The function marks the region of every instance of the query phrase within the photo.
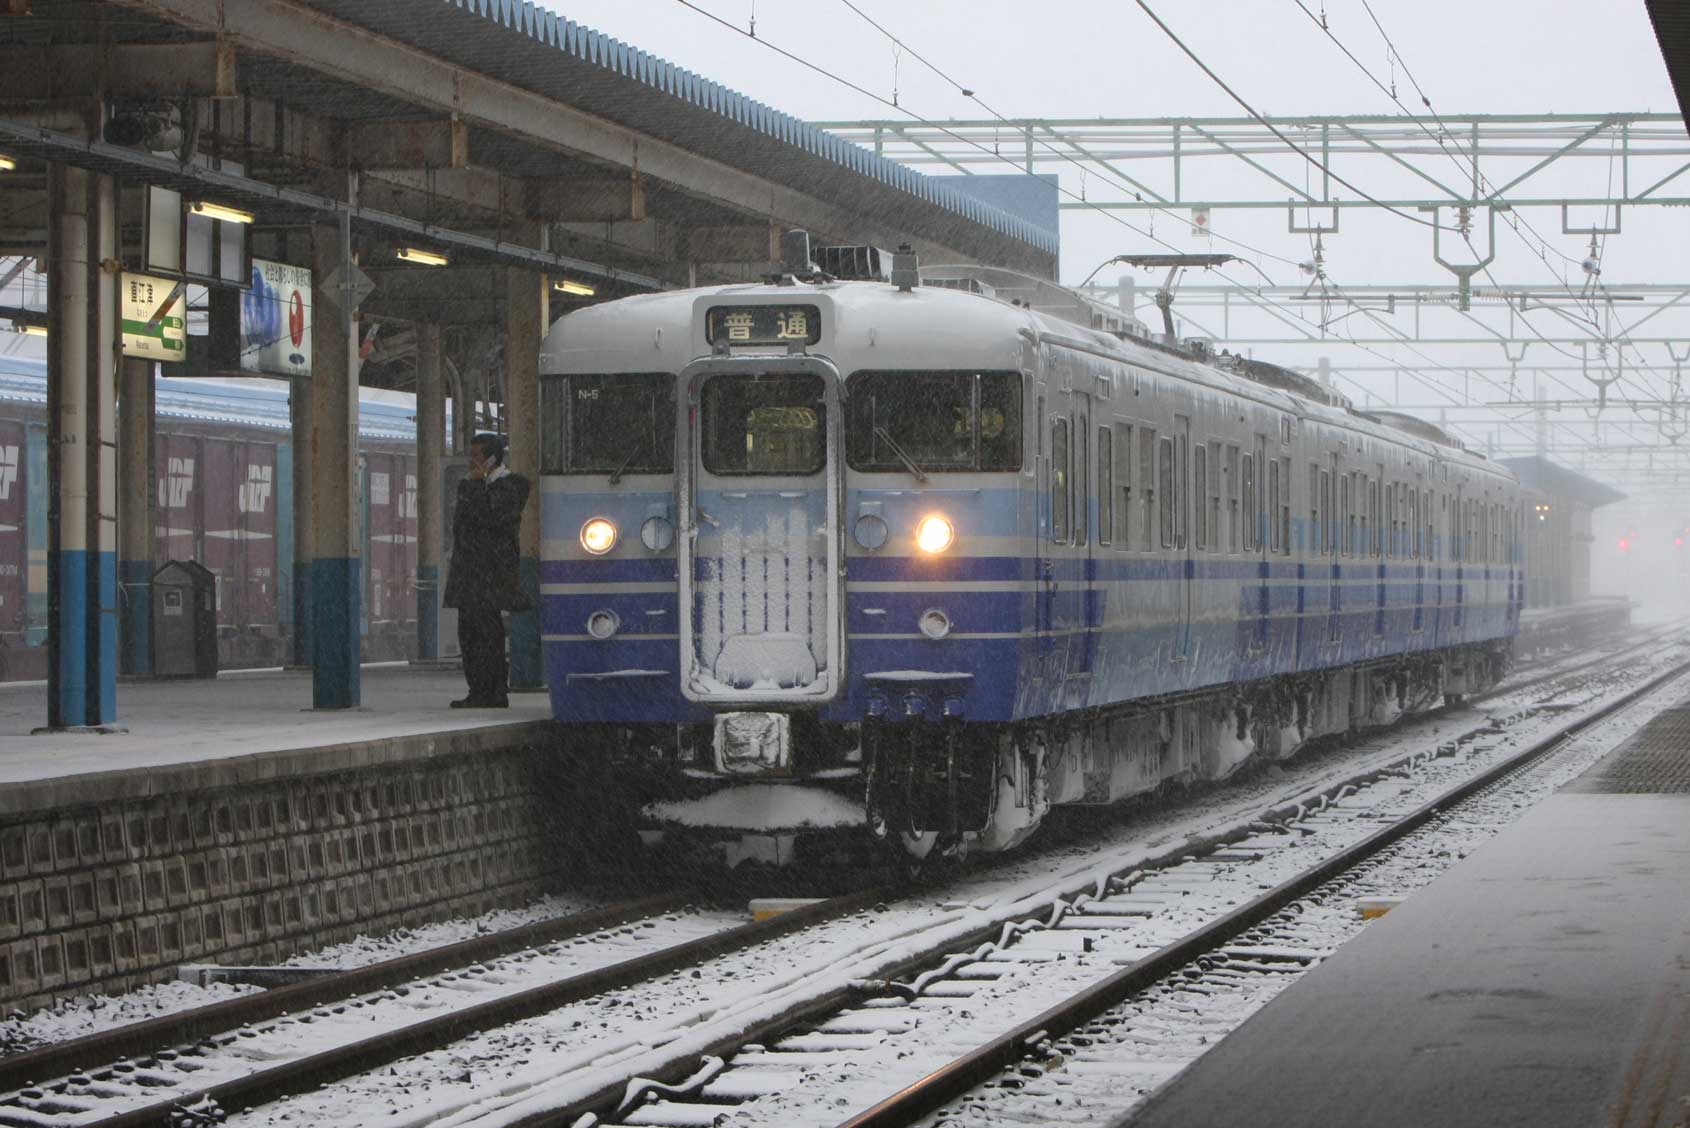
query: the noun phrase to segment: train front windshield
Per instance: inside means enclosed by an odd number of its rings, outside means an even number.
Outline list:
[[[589,474],[674,473],[675,379],[671,373],[623,373],[619,374],[582,374],[547,377],[543,384],[542,463],[545,473]]]
[[[704,386],[702,401],[703,464],[710,473],[718,475],[809,475],[821,471],[826,461],[825,420],[822,379],[812,373],[751,376],[727,374],[712,377]]]
[[[856,471],[904,471],[913,463],[924,471],[1018,471],[1021,461],[1021,383],[1019,373],[880,371],[855,373],[847,383],[847,446],[849,466]]]

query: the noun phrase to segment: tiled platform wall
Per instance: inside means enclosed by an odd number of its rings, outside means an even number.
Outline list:
[[[171,977],[183,962],[271,963],[308,948],[388,929],[519,904],[551,888],[555,868],[544,758],[537,750],[509,748],[172,794],[0,816],[0,1006],[28,1011],[77,994],[118,991]]]

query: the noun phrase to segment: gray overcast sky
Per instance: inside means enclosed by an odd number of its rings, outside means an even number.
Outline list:
[[[1131,0],[853,0],[856,6],[1006,117],[1236,116],[1243,112],[1186,58]],[[1643,0],[1372,0],[1373,10],[1438,111],[1444,114],[1678,112]],[[1386,114],[1399,112],[1291,0],[1152,0],[1152,6],[1199,55],[1261,112],[1271,114]],[[805,120],[896,118],[898,112],[795,64],[675,0],[549,0],[558,12]],[[695,5],[743,29],[755,13],[758,36],[889,99],[894,83],[894,45],[840,0],[691,0]],[[1345,212],[1340,233],[1325,238],[1329,274],[1338,285],[1453,281],[1433,260],[1429,229],[1388,213]],[[1684,209],[1632,208],[1602,250],[1604,282],[1685,282],[1690,246]],[[1492,276],[1501,284],[1582,284],[1586,236],[1562,234],[1559,209],[1536,208],[1521,214],[1548,242],[1540,258],[1522,237],[1499,226]],[[1072,285],[1115,252],[1164,249],[1101,214],[1065,211],[1061,278]],[[1373,73],[1388,82],[1392,70],[1385,43],[1359,0],[1302,0]],[[989,115],[906,52],[897,63],[899,102],[926,119]],[[1283,211],[1215,210],[1211,227],[1292,262],[1309,257],[1308,237],[1288,234]],[[1401,347],[1385,346],[1370,353],[1334,340],[1272,350],[1274,360],[1306,367],[1328,352],[1339,367],[1414,359]],[[1539,177],[1537,191],[1603,194],[1612,162],[1593,158],[1557,166]],[[1154,233],[1185,250],[1238,250],[1194,234],[1178,217],[1158,216]],[[1426,347],[1441,365],[1496,364],[1503,358],[1495,345]],[[1403,390],[1404,401],[1447,403],[1460,380],[1438,373],[1445,386]],[[1306,280],[1286,262],[1250,255],[1276,283],[1302,285]],[[1546,378],[1545,395],[1588,395],[1576,373]],[[1665,374],[1631,374],[1620,387],[1664,395]],[[1690,316],[1674,312],[1649,327],[1690,337]],[[1499,386],[1468,388],[1475,400],[1515,399],[1514,391]],[[1388,166],[1358,186],[1376,192],[1395,191]],[[1528,356],[1567,365],[1579,359],[1540,345]],[[1361,376],[1377,398],[1390,398],[1390,377]],[[1628,362],[1671,366],[1664,347]],[[1544,330],[1568,327],[1540,309],[1530,320]],[[1237,172],[1217,160],[1195,175],[1225,177]],[[1234,266],[1228,280],[1252,285],[1259,276]],[[1414,104],[1407,77],[1395,76],[1406,103]],[[1398,332],[1413,329],[1401,310],[1393,317]],[[1521,440],[1480,425],[1465,431]],[[1063,186],[1078,189],[1078,172],[1067,171]],[[1138,212],[1124,217],[1143,227],[1153,222]],[[1147,292],[1160,276],[1139,279]],[[1529,398],[1529,378],[1516,389]]]
[[[1006,117],[1237,115],[1242,112],[1128,0],[1020,0],[852,0],[859,8]],[[1678,110],[1642,0],[1375,0],[1375,11],[1409,67],[1442,113],[1522,113]],[[1263,113],[1392,113],[1397,108],[1333,46],[1293,0],[1155,1],[1154,7],[1218,73]],[[805,69],[673,0],[552,0],[551,8],[805,120],[895,118],[898,112]],[[758,35],[887,98],[894,83],[894,46],[841,0],[692,0],[698,6],[744,29],[755,13]],[[1346,281],[1442,280],[1421,229],[1389,216],[1359,220],[1353,230],[1385,240],[1362,248],[1333,239],[1333,273]],[[896,66],[900,104],[929,119],[988,116],[906,52]],[[1388,80],[1387,48],[1358,0],[1303,0],[1374,73]],[[1116,226],[1066,213],[1063,278],[1074,282],[1133,237]],[[1215,230],[1244,237],[1300,259],[1307,253],[1286,240],[1283,218],[1217,214]],[[1634,258],[1619,238],[1609,250],[1608,278],[1662,279],[1652,253],[1682,222],[1642,240]],[[1515,277],[1549,281],[1544,266],[1523,253]],[[1563,239],[1563,252],[1579,251],[1577,239]],[[1278,282],[1297,280],[1270,267]],[[1542,230],[1557,215],[1532,220]]]

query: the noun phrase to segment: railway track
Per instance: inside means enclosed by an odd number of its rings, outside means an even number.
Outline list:
[[[1179,1028],[1186,1045],[1199,1048],[1221,1035],[1205,1004],[1220,984],[1247,977],[1283,982],[1326,955],[1341,939],[1331,914],[1308,916],[1291,907],[1298,899],[1341,900],[1363,880],[1356,867],[1381,868],[1386,850],[1406,859],[1424,882],[1448,866],[1401,842],[1435,819],[1447,824],[1444,809],[1525,770],[1569,739],[1658,688],[1690,674],[1686,663],[1544,735],[1475,775],[1461,760],[1502,747],[1504,732],[1489,726],[1464,733],[1449,751],[1469,748],[1468,757],[1447,756],[1413,788],[1371,785],[1372,795],[1347,785],[1319,804],[1271,814],[1243,837],[1099,881],[1095,888],[978,946],[937,953],[923,972],[901,982],[862,981],[846,1006],[812,1015],[775,1038],[748,1040],[729,1054],[712,1055],[680,1081],[631,1080],[614,1107],[580,1102],[509,1124],[570,1124],[589,1112],[602,1124],[657,1125],[845,1123],[854,1128],[913,1124],[985,1080],[1020,1103],[985,1101],[946,1109],[942,1124],[1071,1121],[1073,1112],[1051,1106],[1077,1097],[1072,1085],[1033,1086],[1053,1061],[1084,1058],[1094,1073],[1108,1072],[1107,1052],[1086,1046],[1114,1027],[1097,1017],[1125,999],[1161,988],[1162,1012],[1131,1023],[1121,1034],[1159,1040]],[[901,1063],[965,1039],[957,1031],[994,1025],[973,1012],[995,996],[1021,1015],[1049,996],[1037,1016],[980,1045],[959,1049],[951,1061],[926,1075],[910,1076]],[[815,1116],[804,1109],[849,1110],[867,1085],[896,1093],[857,1116]],[[1435,792],[1404,813],[1394,810],[1404,794]],[[1111,961],[1127,964],[1112,975],[1098,969]]]
[[[915,1124],[928,1117],[948,1128],[1021,1120],[1054,1103],[1087,1107],[1085,1116],[1064,1116],[1065,1123],[1110,1123],[1139,1102],[1120,1099],[1123,1091],[1141,1098],[1189,1064],[1266,1002],[1359,931],[1364,921],[1354,906],[1365,898],[1395,899],[1428,883],[1467,851],[1518,816],[1523,792],[1539,797],[1583,768],[1583,763],[1554,775],[1552,761],[1568,742],[1649,698],[1653,711],[1684,699],[1690,662],[1667,671],[1598,710],[1535,740],[1527,747],[1187,935],[1172,941],[931,1072],[843,1122],[841,1128],[888,1128]]]
[[[211,1123],[226,1109],[260,1105],[417,1054],[430,1054],[473,1031],[489,1030],[618,990],[630,992],[683,968],[769,943],[772,963],[793,962],[792,972],[769,978],[763,992],[702,1011],[676,1035],[619,1048],[622,1056],[659,1080],[681,1080],[701,1058],[720,1057],[803,1024],[822,1039],[871,1037],[849,1029],[858,1010],[887,1012],[862,1000],[864,982],[888,982],[929,972],[937,953],[960,952],[1038,930],[1073,936],[1081,914],[1053,921],[1054,929],[1029,929],[1025,918],[1047,907],[1047,896],[982,911],[961,910],[937,915],[902,934],[875,935],[867,908],[880,897],[873,891],[820,904],[774,921],[735,928],[699,921],[693,936],[657,935],[641,947],[651,949],[574,975],[539,971],[540,984],[524,986],[516,969],[543,964],[563,948],[591,945],[595,930],[632,941],[654,917],[685,917],[679,895],[618,906],[222,1003],[0,1060],[0,1089],[14,1090],[0,1101],[0,1125]],[[573,1100],[539,1099],[533,1118],[500,1116],[503,1123],[569,1123],[581,1112],[602,1112],[623,1100],[632,1073],[619,1064],[592,1068],[590,1052]],[[776,944],[808,926],[853,914],[869,917],[861,943],[840,945],[836,967],[802,967],[803,937]],[[486,1101],[456,1102],[457,1107],[435,1107],[419,1124],[443,1115],[471,1123]],[[1191,851],[1229,848],[1218,840],[1184,846],[1155,862],[1169,866]],[[982,968],[960,964],[939,980],[988,978]],[[521,1101],[525,1086],[514,1085],[492,1103],[502,1108]],[[307,1053],[296,1047],[313,1042],[335,1043]],[[1064,892],[1068,900],[1088,895],[1078,887]],[[927,990],[951,990],[929,977]],[[428,1009],[448,1011],[413,1021]]]

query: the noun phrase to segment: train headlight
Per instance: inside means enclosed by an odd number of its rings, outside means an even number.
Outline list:
[[[594,555],[602,555],[608,552],[615,546],[618,537],[616,526],[608,519],[596,517],[585,522],[580,531],[580,543],[587,552]]]
[[[918,622],[921,633],[930,639],[937,640],[945,638],[952,631],[952,623],[944,611],[936,608],[931,608],[922,613]]]
[[[889,528],[882,518],[873,514],[866,514],[859,517],[853,527],[854,538],[861,547],[870,550],[875,550],[883,547],[889,538]]]
[[[641,541],[649,551],[664,551],[672,545],[674,538],[674,527],[667,518],[659,516],[651,516],[641,525]]]
[[[586,622],[587,633],[593,638],[602,641],[610,638],[618,631],[620,624],[619,618],[612,610],[602,609],[591,613]]]
[[[942,553],[955,542],[955,530],[950,521],[941,515],[934,514],[923,518],[917,529],[916,537],[917,545],[922,551],[932,554]]]

